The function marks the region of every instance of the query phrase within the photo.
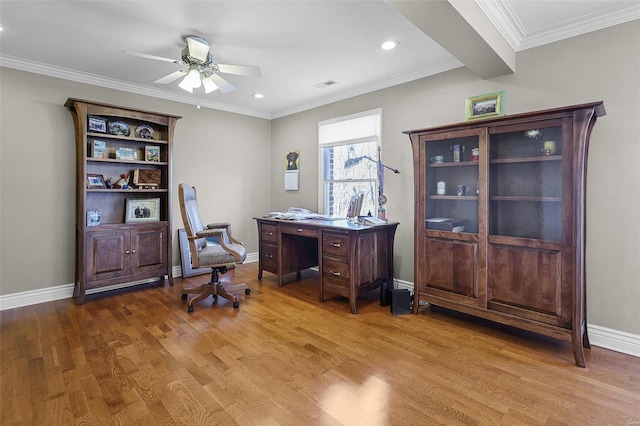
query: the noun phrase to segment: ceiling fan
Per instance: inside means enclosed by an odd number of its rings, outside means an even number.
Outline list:
[[[192,93],[194,89],[204,86],[205,93],[209,93],[219,89],[223,93],[227,93],[236,89],[234,86],[221,77],[219,73],[231,74],[254,77],[261,77],[261,72],[260,68],[253,66],[222,64],[213,63],[209,43],[203,38],[196,36],[188,36],[184,38],[187,45],[182,51],[181,60],[178,60],[126,50],[121,51],[127,54],[144,58],[174,63],[188,66],[155,81],[160,84],[168,84],[184,76],[179,85],[182,89]]]

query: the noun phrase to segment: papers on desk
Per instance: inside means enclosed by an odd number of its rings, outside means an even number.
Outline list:
[[[344,219],[344,218],[337,217],[318,214],[302,208],[290,207],[287,211],[281,212],[271,212],[263,217],[268,218],[288,220],[303,220],[307,219],[330,220],[328,221]]]

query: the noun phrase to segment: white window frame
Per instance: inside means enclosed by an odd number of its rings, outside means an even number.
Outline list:
[[[324,166],[325,162],[323,149],[329,147],[347,145],[369,142],[376,142],[376,151],[378,151],[381,145],[382,109],[378,108],[370,110],[318,122],[318,150],[318,211],[322,214],[326,214],[327,198],[326,190],[328,182],[373,182],[375,188],[374,197],[374,216],[378,206],[378,180],[375,176],[369,179],[327,180],[324,179]],[[358,128],[358,123],[356,120],[365,117],[369,117],[374,118],[375,122],[366,123],[366,129]],[[341,123],[346,124],[342,129]]]

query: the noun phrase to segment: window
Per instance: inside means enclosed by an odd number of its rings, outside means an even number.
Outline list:
[[[364,194],[361,214],[365,215],[370,213],[375,216],[378,204],[378,165],[381,123],[381,109],[377,109],[360,113],[319,122],[319,156],[320,166],[319,209],[324,214],[334,216],[346,217],[351,197],[355,195]]]

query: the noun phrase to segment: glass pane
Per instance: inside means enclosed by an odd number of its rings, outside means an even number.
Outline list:
[[[479,155],[479,136],[474,136],[448,139],[425,142],[427,161],[425,173],[425,184],[427,200],[426,207],[425,228],[459,232],[478,233],[479,225],[478,215]]]
[[[377,144],[375,141],[322,148],[323,162],[323,180],[328,181],[333,180],[356,179],[376,179],[377,169]]]
[[[554,241],[562,241],[562,191],[563,186],[562,165],[562,126],[552,126],[490,135],[489,144],[490,159],[489,176],[490,215],[489,234]]]
[[[376,213],[376,205],[377,191],[375,181],[344,181],[340,182],[326,182],[325,194],[332,194],[325,200],[325,214],[341,217],[346,217],[351,197],[360,193],[364,193],[363,203],[360,215],[368,215],[370,212],[374,217]]]

